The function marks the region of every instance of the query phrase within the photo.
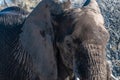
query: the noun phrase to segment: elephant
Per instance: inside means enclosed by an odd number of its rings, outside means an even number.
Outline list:
[[[109,38],[109,34],[108,32],[104,27],[104,21],[98,6],[95,0],[93,0],[85,2],[86,6],[84,4],[82,8],[71,8],[71,5],[70,0],[68,0],[68,3],[64,3],[63,5],[55,0],[42,0],[37,6],[30,14],[27,18],[22,14],[13,13],[14,11],[15,10],[10,10],[9,14],[5,9],[5,15],[4,12],[0,12],[3,15],[18,16],[17,18],[13,17],[8,21],[9,25],[3,24],[6,26],[1,26],[1,31],[3,30],[0,35],[2,37],[0,41],[0,75],[0,79],[3,80],[75,80],[73,79],[82,80],[110,80],[109,77],[110,71],[107,66],[106,58],[105,57],[106,55],[105,50],[106,44]],[[5,24],[7,22],[2,19],[2,15],[0,20],[2,20],[3,20]],[[10,26],[11,24],[9,23],[15,23],[14,25]],[[5,20],[8,20],[7,17],[5,17]],[[14,21],[12,20],[15,19]],[[0,22],[3,23],[2,21]]]
[[[110,77],[111,72],[109,68],[109,66],[106,59],[106,50],[105,52],[106,45],[109,39],[109,32],[105,29],[104,20],[97,3],[96,0],[87,0],[83,6],[82,8],[71,9],[71,8],[64,11],[64,13],[55,16],[55,20],[54,20],[56,24],[54,24],[55,35],[56,43],[57,46],[59,51],[59,55],[62,62],[65,67],[64,69],[67,71],[64,71],[68,73],[67,74],[66,76],[63,71],[63,73],[60,74],[61,79],[59,80],[65,80],[66,77],[72,75],[70,76],[74,75],[78,80],[111,80],[111,75]],[[65,69],[66,68],[68,69]]]

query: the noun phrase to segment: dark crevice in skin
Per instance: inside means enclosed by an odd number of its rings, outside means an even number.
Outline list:
[[[62,18],[60,17],[62,17],[64,13],[58,15],[52,14],[51,14],[53,21],[53,23],[52,21],[54,31],[55,39],[56,41],[60,40],[58,41],[63,41],[61,39],[63,38],[59,38],[57,37],[61,37],[61,36],[57,34],[59,30],[58,27],[59,23],[58,22],[62,21]]]
[[[65,67],[62,62],[61,60],[59,48],[57,46],[56,41],[56,37],[55,37],[53,42],[53,46],[55,51],[55,55],[57,64],[57,71],[58,69],[57,73],[58,71],[57,77],[58,75],[58,80],[64,80],[67,76],[66,72]],[[51,24],[54,26],[54,23]],[[53,28],[54,30],[54,27]],[[54,31],[55,33],[55,30]]]
[[[58,73],[58,80],[65,80],[69,75],[70,79],[70,80],[74,80],[72,75],[73,71],[73,70],[65,66],[61,56],[60,49],[58,47],[57,43],[59,43],[63,41],[63,36],[66,36],[59,31],[61,28],[59,29],[58,25],[60,24],[57,22],[61,22],[64,16],[64,13],[58,15],[54,15],[52,14],[53,19],[52,17],[53,21],[57,21],[56,22],[52,22],[53,29],[55,37],[54,40],[54,48],[56,56],[57,63]]]
[[[58,80],[65,80],[68,76],[72,78],[72,73],[73,73],[72,69],[67,68],[63,63],[63,61],[59,52],[57,54],[57,58],[58,72]],[[58,49],[58,51],[59,51],[59,50]]]
[[[54,27],[54,33],[56,37],[56,41],[58,42],[62,42],[64,40],[65,36],[72,34],[72,33],[74,29],[73,30],[73,25],[71,25],[72,21],[72,19],[73,18],[69,17],[70,16],[66,14],[68,13],[63,12],[62,14],[57,15],[51,14],[53,19],[54,24],[53,22],[54,26],[53,29]],[[64,20],[63,21],[63,19],[64,19]],[[67,23],[67,24],[66,25],[66,23]]]

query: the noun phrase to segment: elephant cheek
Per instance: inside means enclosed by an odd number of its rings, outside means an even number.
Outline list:
[[[80,78],[77,80],[81,79],[79,80],[107,80],[107,79],[106,75],[107,77],[106,62],[106,58],[105,47],[101,45],[95,44],[82,43],[81,45],[80,43],[79,49],[77,49],[74,55],[74,59],[73,61],[74,67],[74,71],[75,77]]]

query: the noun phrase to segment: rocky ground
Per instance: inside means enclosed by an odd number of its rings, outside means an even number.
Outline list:
[[[99,4],[100,8],[105,20],[105,23],[106,27],[110,34],[110,39],[107,45],[107,50],[106,48],[107,54],[107,58],[109,63],[112,70],[112,74],[115,76],[116,80],[120,80],[120,0],[97,0],[98,4]],[[31,3],[32,2],[27,2],[27,1],[23,3],[27,5],[24,5],[28,7],[25,9],[29,9],[27,10],[31,11],[31,5],[30,7]],[[72,3],[75,4],[76,4],[76,2],[78,3],[78,0],[72,0]],[[39,0],[35,0],[33,1],[37,4]],[[32,7],[37,6],[35,5],[36,4],[32,5]],[[74,7],[78,7],[78,4],[77,5]],[[79,1],[81,2],[83,0]],[[31,0],[27,0],[29,1]],[[79,6],[81,6],[80,4]]]

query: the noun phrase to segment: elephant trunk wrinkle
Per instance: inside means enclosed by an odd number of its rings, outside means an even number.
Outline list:
[[[106,66],[107,62],[106,64],[106,58],[105,47],[102,45],[95,44],[91,43],[93,44],[87,43],[83,43],[79,45],[81,46],[80,47],[78,51],[77,49],[76,52],[74,56],[75,62],[75,69],[76,67],[75,72],[75,74],[79,75],[81,80],[107,80],[107,76],[106,78],[107,74]]]

